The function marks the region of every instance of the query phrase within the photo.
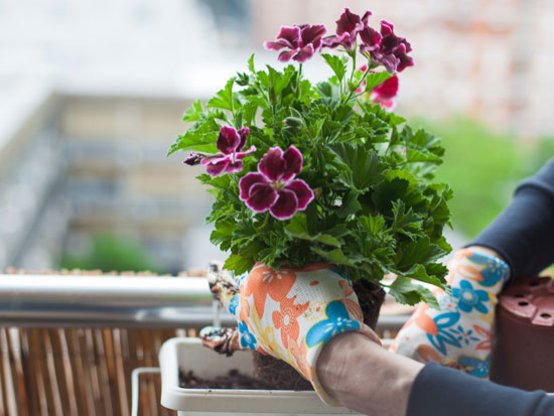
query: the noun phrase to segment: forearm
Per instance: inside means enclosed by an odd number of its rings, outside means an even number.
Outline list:
[[[554,244],[554,160],[552,160],[535,176],[523,182],[518,188],[510,205],[473,241],[472,245],[480,245],[496,250],[510,266],[512,277],[516,277],[535,274],[539,272],[554,261],[554,252],[550,249]]]
[[[317,363],[318,376],[328,394],[332,395],[341,405],[364,414],[386,416],[424,416],[433,415],[466,416],[470,414],[474,416],[504,415],[521,416],[545,416],[554,414],[554,397],[549,397],[543,392],[528,392],[499,385],[435,364],[425,366],[402,356],[388,352],[362,335],[355,333],[349,333],[337,337],[328,344],[322,352]]]
[[[413,382],[423,365],[405,357],[389,352],[359,333],[347,333],[337,337],[330,342],[322,352],[317,362],[317,369],[319,378],[326,391],[334,397],[341,405],[364,414],[373,414],[385,416],[405,416],[409,397]]]

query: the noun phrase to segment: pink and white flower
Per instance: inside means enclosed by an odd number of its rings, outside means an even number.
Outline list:
[[[347,50],[351,50],[355,47],[357,35],[367,27],[367,22],[372,13],[368,11],[361,17],[356,14],[351,12],[349,8],[345,8],[339,19],[336,21],[337,25],[336,34],[325,38],[323,41],[325,46],[332,48],[342,46]]]
[[[285,152],[279,147],[271,147],[258,164],[258,172],[250,172],[239,181],[240,192],[239,197],[249,208],[258,213],[269,211],[274,218],[281,220],[291,219],[297,211],[303,211],[314,198],[314,193],[307,183],[300,179],[295,179],[302,169],[303,159],[301,152],[295,147],[291,145]]]
[[[217,147],[221,152],[210,156],[204,156],[200,158],[200,163],[206,167],[208,173],[213,176],[217,176],[222,173],[234,173],[242,171],[243,167],[242,159],[256,150],[255,146],[251,146],[248,150],[241,152],[246,143],[249,132],[248,127],[242,127],[238,132],[235,128],[228,126],[223,126],[220,131],[217,142]],[[184,163],[193,164],[197,159],[196,154],[191,154]]]
[[[295,25],[291,27],[282,26],[274,41],[269,41],[264,43],[264,47],[269,50],[281,51],[277,59],[282,62],[287,62],[291,59],[298,62],[304,62],[313,56],[315,53],[320,51],[322,46],[322,37],[327,31],[324,25]]]

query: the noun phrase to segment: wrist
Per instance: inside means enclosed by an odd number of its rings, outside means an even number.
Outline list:
[[[493,257],[498,258],[504,261],[503,257],[496,251],[495,250],[488,247],[476,245],[472,245],[467,247],[467,249],[469,249],[475,252],[486,255],[490,257]]]
[[[423,365],[407,358],[390,352],[358,333],[347,333],[334,338],[322,351],[316,364],[319,381],[328,395],[341,405],[364,414],[395,415],[405,414],[412,385]]]

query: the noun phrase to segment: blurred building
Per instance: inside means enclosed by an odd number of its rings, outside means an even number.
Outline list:
[[[399,112],[435,118],[466,114],[526,139],[553,134],[554,90],[549,72],[554,60],[554,3],[544,0],[469,0],[458,2],[439,0],[343,0],[163,0],[46,0],[39,2],[0,0],[0,268],[9,264],[31,268],[52,267],[62,252],[83,252],[96,233],[109,231],[140,242],[168,271],[205,264],[206,259],[219,255],[208,242],[209,229],[203,222],[211,201],[194,179],[195,169],[182,167],[179,157],[165,158],[166,150],[183,126],[179,118],[191,99],[208,97],[236,71],[244,69],[247,57],[255,49],[257,63],[277,65],[275,54],[261,50],[262,41],[273,38],[281,25],[300,23],[325,23],[332,33],[341,10],[347,6],[360,13],[371,8],[375,27],[384,16],[412,43],[417,66],[402,73]],[[305,67],[308,75],[321,76],[322,62],[316,58]]]
[[[56,94],[45,96],[31,108],[24,123],[3,144],[0,153],[2,171],[0,186],[0,267],[12,265],[34,269],[53,267],[63,251],[78,253],[86,250],[95,234],[112,233],[140,243],[165,271],[175,272],[200,261],[195,255],[203,246],[206,257],[210,254],[207,238],[191,241],[187,236],[202,225],[211,200],[194,177],[200,171],[182,165],[177,157],[165,158],[168,145],[181,129],[180,116],[187,102],[181,98],[161,97],[73,96]]]

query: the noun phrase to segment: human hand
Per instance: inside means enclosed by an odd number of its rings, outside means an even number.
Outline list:
[[[432,309],[426,304],[420,305],[398,334],[391,348],[394,351],[422,362],[434,361],[450,366],[459,368],[473,375],[483,378],[488,378],[492,333],[498,294],[509,277],[509,266],[490,250],[478,247],[470,247],[458,251],[449,265],[449,274],[447,279],[450,286],[446,292],[437,288],[435,294],[440,306],[439,310]]]
[[[311,382],[319,396],[328,404],[336,404],[326,393],[318,380],[316,365],[320,353],[328,342],[341,333],[356,331],[361,333],[380,345],[380,340],[374,332],[363,323],[363,315],[350,281],[328,265],[322,264],[309,266],[300,270],[285,268],[276,271],[258,263],[251,272],[237,277],[215,265],[211,269],[208,276],[210,287],[215,296],[237,320],[238,328],[226,329],[209,327],[202,330],[200,335],[205,345],[221,353],[229,354],[238,349],[249,348],[285,361]]]

